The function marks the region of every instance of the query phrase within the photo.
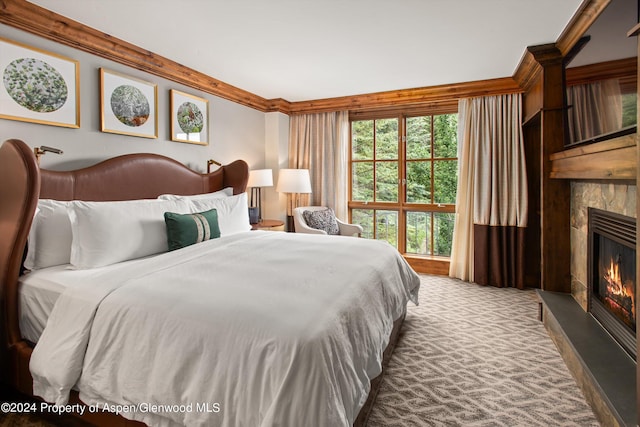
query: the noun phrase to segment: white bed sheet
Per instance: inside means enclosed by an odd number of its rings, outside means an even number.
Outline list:
[[[67,265],[62,266],[57,266],[31,272],[24,275],[19,278],[19,288],[18,292],[19,304],[19,325],[22,338],[34,343],[38,341],[45,327],[50,314],[58,298],[64,291],[67,287],[63,278]]]
[[[65,404],[70,389],[75,386],[84,402],[95,405],[119,405],[123,416],[157,426],[273,426],[278,425],[351,426],[369,392],[369,381],[381,372],[381,360],[394,320],[400,316],[408,300],[416,302],[420,279],[395,249],[385,243],[366,239],[252,231],[209,241],[174,252],[91,271],[90,277],[74,278],[59,298],[32,356],[30,368],[34,379],[34,393],[53,403]],[[149,411],[149,405],[169,405],[168,410]],[[219,407],[219,412],[204,409]]]
[[[61,294],[71,285],[91,280],[97,275],[108,274],[109,266],[103,268],[90,270],[74,270],[70,263],[31,271],[19,277],[18,282],[19,326],[22,338],[33,343],[37,343],[45,327],[56,302]],[[134,264],[143,260],[133,260],[121,264],[118,268],[124,265]]]

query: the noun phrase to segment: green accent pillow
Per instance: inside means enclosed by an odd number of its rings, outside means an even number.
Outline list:
[[[180,214],[169,212],[164,213],[168,244],[169,251],[171,251],[208,240],[220,237],[220,231],[218,223],[218,215],[216,209],[212,209],[204,212],[189,214]]]

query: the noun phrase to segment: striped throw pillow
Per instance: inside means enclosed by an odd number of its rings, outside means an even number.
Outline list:
[[[165,222],[167,233],[168,247],[169,251],[178,249],[208,240],[220,237],[220,232],[218,222],[218,217],[216,208],[203,212],[188,214],[180,214],[169,212],[164,213]]]

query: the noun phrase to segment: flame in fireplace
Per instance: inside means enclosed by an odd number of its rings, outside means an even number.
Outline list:
[[[603,277],[607,284],[607,296],[623,308],[632,314],[633,318],[635,318],[635,296],[630,293],[629,289],[633,289],[633,285],[631,282],[631,286],[625,286],[620,274],[619,261],[619,254],[617,260],[611,257],[609,269],[605,269],[604,276]]]

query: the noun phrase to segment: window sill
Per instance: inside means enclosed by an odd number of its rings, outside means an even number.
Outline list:
[[[428,256],[422,256],[414,254],[402,254],[412,268],[419,273],[442,275],[449,275],[449,267],[450,261],[448,257]]]

